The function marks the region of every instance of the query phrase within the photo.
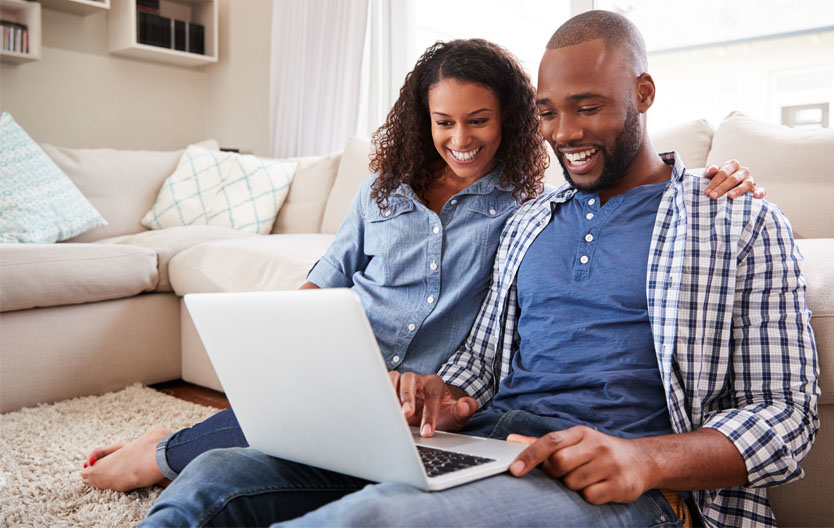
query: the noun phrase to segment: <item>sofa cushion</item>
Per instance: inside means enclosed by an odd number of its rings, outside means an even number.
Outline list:
[[[767,188],[767,200],[778,205],[790,220],[797,238],[834,238],[834,210],[828,202],[834,193],[834,180],[832,169],[834,165],[834,129],[800,130],[778,125],[759,122],[739,112],[733,112],[721,122],[716,132],[707,162],[711,164],[734,158],[748,166],[757,182]]]
[[[73,183],[13,119],[9,113],[5,112],[0,115],[0,210],[0,242],[50,243],[70,238],[95,227],[107,225],[105,220]]]
[[[142,219],[142,225],[152,229],[161,229],[180,226],[201,225],[221,226],[247,232],[265,234],[270,232],[278,211],[285,200],[297,163],[212,150],[192,145],[187,148],[175,170],[164,182],[151,209]]]
[[[286,234],[210,242],[198,245],[176,255],[169,264],[169,277],[174,290],[180,296],[190,293],[236,291],[255,291],[296,289],[304,283],[308,272],[333,241],[334,235],[318,234]]]
[[[172,291],[168,273],[168,266],[171,259],[178,253],[195,245],[209,241],[233,238],[254,237],[258,235],[215,226],[182,226],[159,230],[146,231],[132,235],[127,235],[99,240],[97,243],[124,244],[145,247],[153,250],[157,253],[158,261],[158,283],[155,291]]]
[[[811,323],[814,330],[820,366],[820,382],[823,394],[822,401],[826,403],[834,403],[834,265],[834,239],[801,239],[796,242],[804,258],[801,266],[806,282],[808,306],[812,313]]]
[[[337,174],[328,198],[321,225],[321,233],[335,234],[349,210],[354,196],[360,185],[370,174],[369,168],[371,149],[370,140],[363,138],[354,137],[349,139],[342,155]]]
[[[707,120],[699,119],[655,132],[650,133],[651,140],[657,152],[677,151],[688,169],[702,168],[707,165],[707,160],[714,134],[714,129]],[[719,163],[731,158],[718,160]]]
[[[68,241],[73,242],[89,242],[112,236],[137,233],[146,230],[139,222],[152,205],[164,180],[174,171],[183,151],[117,150],[104,148],[94,149],[74,149],[41,144],[45,152],[72,181],[107,221],[109,226],[90,230]],[[209,140],[198,144],[207,148],[218,148],[215,140]]]
[[[0,246],[0,308],[3,312],[31,308],[84,303],[132,296],[155,288],[158,279],[156,252],[150,249],[134,246],[107,244],[68,243],[64,244],[17,244]]]
[[[293,233],[320,233],[322,220],[329,195],[338,170],[341,154],[334,154],[329,156],[317,157],[297,158],[298,164],[288,195],[276,218],[272,230],[272,234]]]

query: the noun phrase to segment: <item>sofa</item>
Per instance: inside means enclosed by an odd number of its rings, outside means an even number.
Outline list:
[[[368,176],[369,141],[351,137],[342,153],[298,159],[290,190],[269,235],[245,233],[224,227],[184,226],[149,231],[139,222],[154,202],[163,182],[174,170],[183,152],[135,151],[104,149],[74,149],[42,144],[44,151],[73,182],[109,224],[56,244],[0,244],[0,412],[73,397],[116,390],[135,382],[151,384],[180,378],[206,387],[222,390],[181,299],[186,293],[295,289],[303,283],[307,272],[330,244],[360,182]],[[834,520],[834,482],[827,476],[834,473],[834,426],[834,228],[834,214],[826,199],[834,193],[834,130],[804,131],[760,123],[742,114],[733,112],[714,129],[703,119],[651,134],[658,151],[677,150],[693,170],[736,157],[743,162],[790,219],[804,258],[803,266],[821,368],[820,431],[816,445],[804,464],[806,480],[772,489],[770,497],[779,522],[786,525],[823,526]],[[557,162],[548,169],[547,180],[555,186],[563,182]],[[211,140],[203,146],[217,148]]]

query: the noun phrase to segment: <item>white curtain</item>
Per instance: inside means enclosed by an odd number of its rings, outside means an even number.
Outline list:
[[[360,94],[363,52],[368,14],[368,0],[274,0],[273,12],[270,87],[270,124],[272,157],[285,157],[326,154],[342,150],[348,137],[356,133]]]

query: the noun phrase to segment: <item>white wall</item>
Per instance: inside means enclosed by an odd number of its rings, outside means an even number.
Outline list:
[[[189,68],[117,57],[107,52],[107,13],[100,13],[84,17],[42,8],[43,43],[42,60],[16,65],[3,63],[0,69],[0,109],[8,111],[35,140],[69,147],[101,147],[172,150],[209,137],[216,137],[223,145],[262,155],[268,154],[268,80],[271,0],[219,0],[220,34],[219,63],[209,66]]]

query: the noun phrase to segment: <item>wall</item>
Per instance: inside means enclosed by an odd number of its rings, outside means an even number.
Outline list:
[[[209,66],[189,68],[118,57],[107,53],[107,13],[99,13],[85,17],[42,8],[43,43],[42,60],[16,65],[3,63],[0,69],[0,109],[7,111],[38,141],[73,147],[101,147],[174,150],[209,137],[216,137],[221,144],[261,155],[268,155],[268,79],[271,0],[219,0],[220,34],[219,63]]]

